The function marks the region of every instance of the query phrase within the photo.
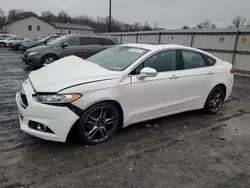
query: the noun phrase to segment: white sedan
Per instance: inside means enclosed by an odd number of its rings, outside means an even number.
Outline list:
[[[25,40],[25,39],[26,38],[22,37],[12,36],[14,37],[10,37],[0,40],[0,47],[8,47],[10,43],[19,42],[21,42]]]
[[[135,123],[192,110],[202,109],[206,112],[212,114],[218,112],[232,91],[234,77],[232,64],[221,60],[206,52],[193,48],[176,45],[157,45],[135,44],[127,44],[110,48],[99,53],[85,60],[74,56],[70,56],[59,60],[39,70],[30,73],[29,78],[24,82],[22,91],[16,94],[16,100],[18,108],[21,128],[26,133],[48,140],[65,142],[70,131],[75,130],[79,133],[80,137],[88,144],[95,144],[103,142],[110,138],[114,134],[118,127],[125,127]]]

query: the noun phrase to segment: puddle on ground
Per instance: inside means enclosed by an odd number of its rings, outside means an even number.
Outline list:
[[[232,137],[245,136],[250,136],[250,115],[244,115],[239,117],[231,119],[225,122],[226,126],[220,129],[220,133],[219,137],[222,139],[227,140],[231,140],[234,138]]]

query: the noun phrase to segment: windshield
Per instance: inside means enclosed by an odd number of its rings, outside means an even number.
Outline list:
[[[14,40],[16,38],[14,37],[9,37],[5,40]]]
[[[65,40],[65,39],[69,37],[66,35],[59,37],[49,42],[48,45],[53,45],[53,46],[58,44]]]
[[[99,65],[104,68],[114,71],[121,71],[125,69],[129,66],[139,58],[149,51],[149,50],[144,49],[142,48],[138,48],[126,46],[116,46],[107,49],[95,55],[94,55],[87,59],[87,60],[91,62]]]
[[[22,42],[31,42],[35,40],[36,39],[28,39],[30,38],[26,39]]]
[[[47,39],[51,37],[49,36],[43,38],[39,40],[37,41],[39,42],[43,42],[47,40]]]

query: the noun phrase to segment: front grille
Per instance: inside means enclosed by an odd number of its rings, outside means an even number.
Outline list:
[[[22,105],[25,109],[28,105],[28,103],[27,98],[23,90],[22,90],[20,94],[21,102]]]

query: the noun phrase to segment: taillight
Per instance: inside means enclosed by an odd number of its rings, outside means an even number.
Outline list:
[[[232,75],[235,71],[233,67],[232,67],[230,71],[231,74],[232,72]]]

